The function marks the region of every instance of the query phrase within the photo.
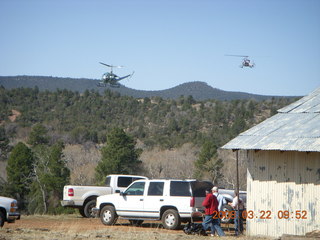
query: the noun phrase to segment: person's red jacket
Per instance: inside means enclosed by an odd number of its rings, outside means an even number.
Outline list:
[[[216,196],[215,197],[212,193],[208,193],[202,204],[205,208],[205,215],[212,215],[216,212],[218,211],[218,202]]]

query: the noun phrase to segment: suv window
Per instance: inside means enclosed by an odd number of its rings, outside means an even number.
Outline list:
[[[193,181],[192,183],[191,181],[192,195],[194,197],[205,197],[206,195],[205,190],[209,188],[211,189],[213,186],[214,185],[210,182],[202,181]]]
[[[143,195],[144,192],[145,182],[137,182],[133,183],[125,192],[127,195]]]
[[[171,181],[170,184],[170,196],[191,196],[190,186],[189,182],[183,181]]]
[[[148,191],[148,195],[151,196],[162,196],[163,194],[164,182],[150,182],[149,188]]]

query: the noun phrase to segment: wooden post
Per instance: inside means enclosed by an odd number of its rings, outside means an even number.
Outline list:
[[[240,201],[239,186],[239,150],[236,150],[236,179],[237,177],[236,182],[236,190],[238,199],[238,203],[236,209],[236,210],[238,213],[238,218],[235,220],[238,221],[238,233],[239,235],[240,227],[240,219],[241,215],[240,217],[239,206]]]
[[[236,190],[238,198],[239,198],[239,153],[238,151],[240,150],[236,150],[236,179],[237,177],[236,182]]]

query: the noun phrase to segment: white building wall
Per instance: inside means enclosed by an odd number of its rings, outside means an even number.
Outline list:
[[[249,150],[247,153],[248,162],[247,179],[247,235],[252,236],[261,236],[278,237],[284,234],[304,235],[308,232],[320,229],[320,152],[314,152],[278,151],[259,151]],[[287,219],[284,214],[288,215]]]

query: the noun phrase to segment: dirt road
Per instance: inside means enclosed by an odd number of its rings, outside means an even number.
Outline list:
[[[210,237],[188,235],[184,234],[182,230],[177,230],[175,231],[163,229],[160,222],[148,222],[139,227],[130,226],[128,221],[122,220],[118,222],[115,226],[104,226],[100,221],[100,219],[88,219],[80,217],[80,215],[61,215],[57,216],[39,215],[34,215],[30,216],[24,216],[19,220],[12,224],[7,224],[7,222],[1,230],[0,228],[0,240],[27,240],[31,239],[52,240],[77,240],[100,239],[109,239],[152,240],[162,240],[203,239]],[[233,232],[232,230],[228,231],[228,229],[224,228],[227,237],[223,239],[251,239],[244,236],[236,238],[232,236]]]

